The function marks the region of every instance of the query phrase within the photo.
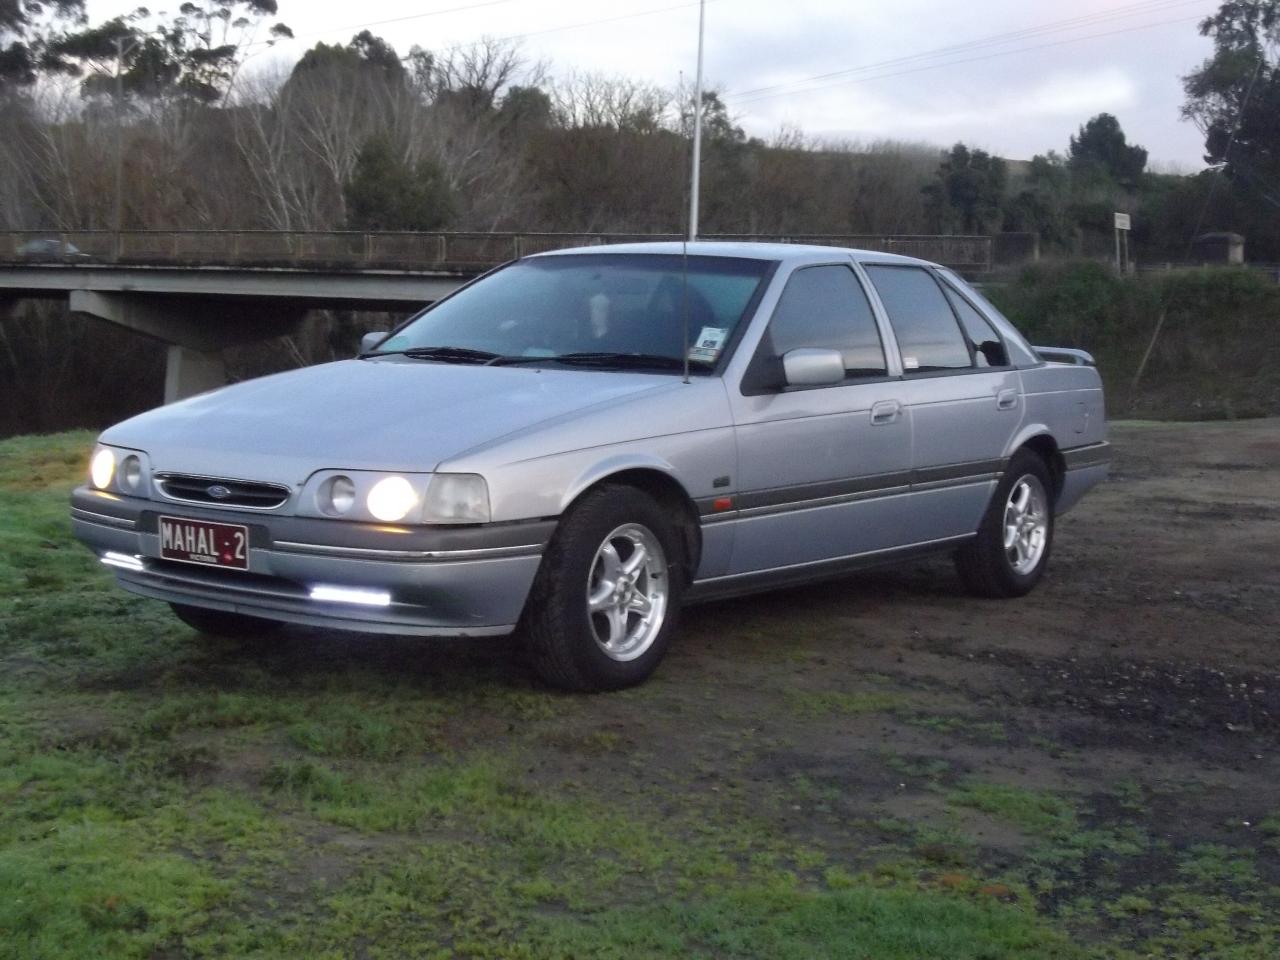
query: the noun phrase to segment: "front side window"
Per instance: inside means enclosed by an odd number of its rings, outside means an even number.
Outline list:
[[[839,351],[844,359],[846,379],[887,375],[887,367],[883,345],[869,301],[852,269],[842,265],[803,267],[789,277],[767,330],[761,350],[776,359],[796,348],[825,348]]]
[[[926,269],[907,266],[866,265],[866,270],[882,300],[899,344],[905,373],[932,372],[973,368],[973,360],[968,344],[940,287]]]
[[[707,371],[719,359],[775,262],[742,258],[653,254],[576,254],[529,258],[507,267],[429,308],[377,348],[376,353],[387,354],[451,348],[454,356],[474,355],[480,363],[489,355],[503,360],[563,358],[567,361],[606,357],[666,359],[673,370],[681,365],[687,336],[693,369]]]

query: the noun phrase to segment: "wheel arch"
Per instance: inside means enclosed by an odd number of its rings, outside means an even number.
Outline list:
[[[1050,433],[1044,431],[1022,437],[1012,450],[1011,457],[1021,450],[1029,450],[1042,459],[1048,468],[1053,486],[1052,495],[1054,504],[1058,502],[1063,490],[1066,470],[1065,461],[1056,441]]]
[[[573,486],[562,507],[562,515],[590,491],[606,485],[630,486],[647,494],[669,512],[681,542],[686,578],[691,581],[696,572],[701,556],[701,528],[698,508],[684,486],[674,475],[674,468],[663,461],[640,459],[621,458],[600,465],[582,476]]]

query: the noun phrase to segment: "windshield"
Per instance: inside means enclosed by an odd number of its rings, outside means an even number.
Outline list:
[[[444,362],[464,362],[488,355],[499,361],[548,359],[651,358],[659,368],[663,359],[681,365],[687,330],[690,363],[704,370],[712,367],[727,345],[771,266],[772,261],[700,256],[687,257],[687,289],[685,283],[685,258],[679,255],[633,254],[577,254],[526,259],[511,265],[431,307],[382,344],[371,355],[405,352]]]

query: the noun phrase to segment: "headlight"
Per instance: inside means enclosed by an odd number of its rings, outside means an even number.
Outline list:
[[[102,492],[138,497],[149,497],[150,470],[148,457],[145,452],[99,444],[95,449],[90,461],[89,480],[91,487]]]
[[[356,487],[351,478],[344,475],[336,475],[325,480],[318,493],[318,502],[322,512],[335,516],[341,516],[349,513],[356,501]]]
[[[369,492],[367,499],[367,509],[377,519],[384,522],[396,522],[406,517],[418,502],[418,496],[407,479],[399,476],[390,476],[378,481]]]
[[[487,486],[483,477],[472,474],[436,474],[431,479],[427,492],[423,518],[425,522],[444,523],[488,523],[491,516]]]
[[[93,485],[99,489],[105,490],[110,486],[114,474],[116,461],[114,452],[110,449],[105,447],[99,449],[92,458],[90,470],[90,477]]]
[[[117,477],[117,481],[121,488],[127,492],[136,494],[141,490],[143,470],[140,458],[135,454],[131,454],[122,461]]]

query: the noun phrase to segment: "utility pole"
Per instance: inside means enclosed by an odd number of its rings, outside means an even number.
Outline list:
[[[114,247],[115,259],[119,261],[121,254],[121,236],[123,221],[123,106],[124,101],[123,70],[124,56],[133,50],[137,44],[137,40],[129,40],[127,48],[125,37],[115,37],[114,42],[117,54],[115,119],[116,125],[115,191],[114,206]]]
[[[695,105],[689,219],[689,240],[696,240],[698,235],[699,217],[700,173],[703,101],[703,60],[705,17],[705,0],[700,0],[699,25],[695,90]]]

